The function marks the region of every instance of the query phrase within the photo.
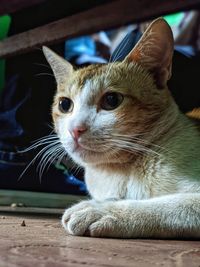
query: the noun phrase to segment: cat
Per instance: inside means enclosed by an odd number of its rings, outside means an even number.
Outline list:
[[[47,47],[43,47],[43,51],[53,71],[57,84],[57,90],[52,108],[52,114],[56,132],[63,146],[70,157],[85,169],[85,180],[91,199],[83,201],[67,209],[64,213],[62,219],[62,225],[69,234],[81,236],[124,238],[200,238],[200,133],[196,124],[188,117],[180,112],[167,87],[167,82],[171,77],[173,50],[174,43],[171,28],[163,18],[158,18],[150,24],[136,45],[123,61],[104,64],[96,64],[76,70],[75,71],[72,65]]]

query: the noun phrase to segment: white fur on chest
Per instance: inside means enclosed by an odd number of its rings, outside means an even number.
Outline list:
[[[89,169],[90,170],[86,170],[86,174],[85,178],[88,190],[93,198],[99,201],[102,201],[106,199],[146,199],[150,197],[150,191],[145,184],[137,177],[126,175],[122,176],[121,174],[115,173],[105,172],[107,171],[100,172]]]
[[[161,161],[155,161],[150,159],[145,162],[147,163],[137,168],[133,165],[128,172],[125,166],[123,171],[119,172],[115,171],[109,172],[102,170],[101,171],[96,169],[86,168],[85,178],[88,189],[92,197],[97,200],[102,201],[108,199],[135,199],[133,200],[148,199],[154,197],[171,194],[178,193],[200,192],[200,184],[198,179],[192,179],[192,170],[186,171],[184,170],[182,175],[180,175],[180,171],[175,168],[169,164],[165,164]]]

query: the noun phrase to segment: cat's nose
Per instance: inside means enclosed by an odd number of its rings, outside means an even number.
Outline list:
[[[72,130],[72,135],[76,141],[77,140],[78,140],[81,135],[85,132],[86,132],[87,128],[84,126],[78,126],[73,129]]]

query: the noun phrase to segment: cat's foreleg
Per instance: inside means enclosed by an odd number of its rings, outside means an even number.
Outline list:
[[[135,238],[145,237],[150,238],[200,238],[200,193],[195,193],[193,194],[177,194],[154,198],[146,200],[123,200],[115,201],[95,202],[94,200],[84,201],[65,211],[62,221],[64,227],[70,234],[77,235],[84,235],[108,237]]]

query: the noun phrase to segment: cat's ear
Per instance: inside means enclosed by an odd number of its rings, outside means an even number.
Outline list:
[[[64,84],[67,80],[70,74],[72,74],[73,70],[73,66],[67,61],[58,55],[46,46],[43,46],[42,49],[45,56],[53,71],[56,81],[58,85]]]
[[[125,59],[126,62],[136,62],[149,71],[154,75],[158,88],[162,88],[166,86],[167,81],[171,78],[171,71],[172,61],[174,46],[173,35],[170,27],[164,19],[158,18],[151,23],[144,33],[141,38],[133,49],[128,55]]]

